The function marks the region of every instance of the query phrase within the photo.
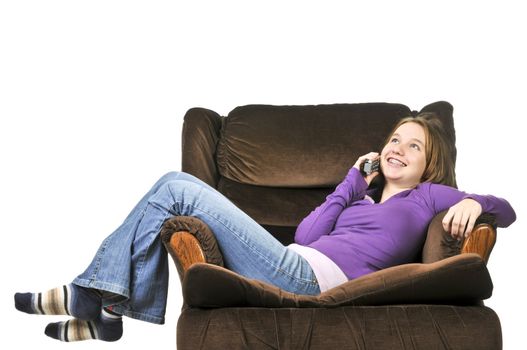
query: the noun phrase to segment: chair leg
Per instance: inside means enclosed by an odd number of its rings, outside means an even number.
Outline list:
[[[181,279],[182,278],[190,266],[196,263],[205,263],[206,261],[205,256],[199,242],[194,235],[186,231],[180,231],[173,233],[168,243],[175,262],[178,267]]]
[[[465,239],[462,246],[461,253],[476,253],[481,256],[483,260],[487,263],[491,252],[495,244],[496,240],[496,231],[492,225],[486,224],[478,224],[474,229],[467,239]]]

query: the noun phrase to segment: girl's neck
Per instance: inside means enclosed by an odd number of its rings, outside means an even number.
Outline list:
[[[405,186],[392,183],[388,182],[386,182],[383,189],[380,201],[381,204],[393,196],[404,191],[412,189],[416,187],[417,186]]]

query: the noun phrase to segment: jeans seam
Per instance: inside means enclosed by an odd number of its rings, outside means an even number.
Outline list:
[[[152,244],[153,240],[148,245],[148,249],[146,249],[143,255],[139,259],[137,265],[138,263],[137,277],[138,277],[142,274],[143,268],[145,264],[144,263],[146,257],[150,251]],[[166,212],[163,220],[160,220],[155,230],[156,234],[152,236],[154,237],[153,241],[154,240],[159,236],[160,229],[164,222],[166,221],[167,217],[171,215],[169,212]],[[139,278],[135,278],[136,281]]]
[[[91,280],[96,280],[104,254],[104,253],[106,249],[109,244],[110,236],[103,241],[103,242],[101,246],[101,249],[99,249],[96,259],[95,265],[90,277],[91,277]]]

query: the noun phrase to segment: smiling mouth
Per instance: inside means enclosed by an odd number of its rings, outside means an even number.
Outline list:
[[[404,163],[397,159],[393,158],[388,158],[387,161],[388,163],[398,166],[402,167],[406,167],[408,165]]]

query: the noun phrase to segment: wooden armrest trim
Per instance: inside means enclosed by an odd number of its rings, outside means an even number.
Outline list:
[[[487,263],[491,252],[495,244],[496,240],[496,229],[490,224],[480,224],[475,227],[473,231],[468,238],[464,240],[461,250],[461,253],[475,253],[481,256],[483,260]]]
[[[178,231],[173,234],[170,239],[169,244],[173,253],[177,256],[180,266],[184,275],[190,266],[196,263],[205,263],[206,261],[205,256],[198,241],[195,236],[190,233],[186,231]]]

